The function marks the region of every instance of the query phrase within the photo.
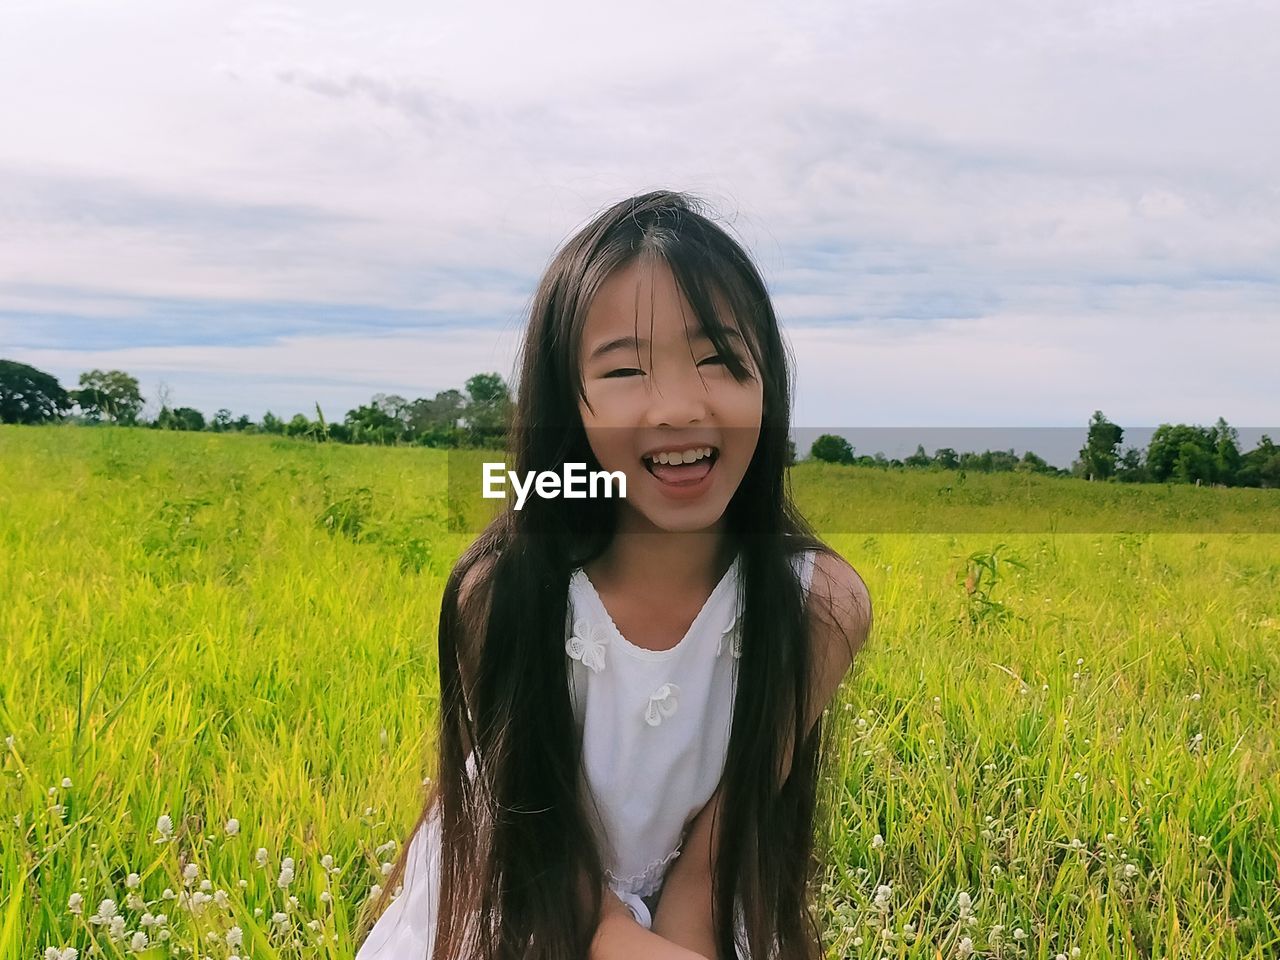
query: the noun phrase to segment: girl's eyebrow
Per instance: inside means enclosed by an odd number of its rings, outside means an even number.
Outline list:
[[[597,346],[589,355],[588,362],[593,361],[611,352],[624,348],[634,350],[640,346],[649,344],[649,338],[628,335],[610,339]],[[724,331],[725,336],[743,345],[744,341],[742,336],[737,330],[725,326]],[[703,341],[710,341],[710,337],[702,330],[692,336],[694,340]]]

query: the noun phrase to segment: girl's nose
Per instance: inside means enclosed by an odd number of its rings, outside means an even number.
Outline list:
[[[708,417],[709,409],[707,389],[693,364],[689,363],[678,370],[669,366],[653,382],[647,396],[646,424],[652,426],[679,426],[703,421]]]

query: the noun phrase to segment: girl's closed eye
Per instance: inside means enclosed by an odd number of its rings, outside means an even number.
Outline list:
[[[727,361],[726,357],[719,354],[717,354],[706,358],[698,363],[701,364],[706,363],[712,363],[725,364]]]
[[[633,374],[642,374],[643,376],[644,371],[637,368],[619,368],[605,374],[604,378],[627,376]],[[716,354],[699,361],[699,366],[712,363],[722,365],[727,364],[727,359],[724,355]]]

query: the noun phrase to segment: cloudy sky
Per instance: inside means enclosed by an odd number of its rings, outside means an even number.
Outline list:
[[[485,369],[512,378],[516,346],[534,286],[556,247],[604,206],[639,191],[668,186],[702,196],[759,261],[798,361],[796,423],[805,426],[1081,426],[1098,407],[1125,426],[1175,421],[1265,426],[1280,424],[1280,127],[1269,115],[1280,96],[1280,6],[1269,0],[996,3],[860,0],[856,3],[536,4],[93,2],[7,0],[0,18],[0,356],[36,365],[73,387],[82,370],[122,368],[138,377],[148,399],[260,417],[322,408],[331,418],[381,392],[427,397]]]

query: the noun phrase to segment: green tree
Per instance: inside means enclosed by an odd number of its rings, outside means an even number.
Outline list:
[[[1015,468],[1018,472],[1033,473],[1045,473],[1052,472],[1053,468],[1040,456],[1029,450],[1026,450]]]
[[[1118,449],[1124,432],[1121,427],[1109,421],[1101,411],[1095,411],[1089,423],[1086,442],[1079,452],[1081,466],[1088,479],[1107,479],[1115,473],[1118,456]]]
[[[1198,465],[1205,460],[1212,464],[1216,454],[1216,444],[1211,432],[1202,427],[1183,424],[1160,424],[1154,432],[1148,446],[1146,460],[1147,472],[1151,482],[1163,482],[1180,479],[1181,475],[1199,475],[1205,468]],[[1188,466],[1179,469],[1179,461],[1184,456],[1189,457]],[[1197,449],[1198,453],[1189,453],[1192,447]]]
[[[172,409],[167,407],[162,407],[153,426],[159,429],[190,431],[201,431],[205,429],[205,419],[203,414],[198,410],[188,407],[180,407]]]
[[[376,403],[370,402],[346,413],[344,423],[350,432],[350,442],[356,443],[387,444],[394,444],[400,439],[403,429],[403,424]]]
[[[1214,438],[1214,481],[1229,485],[1235,485],[1242,460],[1242,456],[1239,447],[1239,435],[1236,429],[1228,425],[1224,418],[1219,417],[1212,431]]]
[[[298,412],[284,427],[285,435],[292,437],[318,439],[322,437],[323,433],[319,423],[312,422],[304,415]]]
[[[1115,476],[1119,482],[1143,482],[1148,479],[1146,469],[1142,461],[1142,452],[1139,448],[1131,446],[1125,449],[1118,463]]]
[[[432,428],[456,428],[465,411],[467,399],[461,392],[455,389],[449,389],[435,394],[434,398],[419,398],[409,405],[408,420],[410,427],[414,434],[424,433]]]
[[[95,422],[103,420],[123,424],[135,424],[144,404],[144,399],[140,393],[138,380],[125,372],[117,370],[105,371],[95,369],[81,374],[79,378],[79,389],[72,391],[75,402],[88,419]]]
[[[275,434],[279,435],[284,433],[284,425],[283,421],[268,410],[264,414],[261,425],[262,432],[269,434]]]
[[[512,410],[510,391],[500,375],[496,373],[483,373],[472,376],[466,383],[467,399],[464,415],[472,443],[479,446],[500,445],[509,428]]]
[[[231,411],[226,408],[220,408],[215,414],[210,425],[211,430],[215,432],[225,432],[233,429],[233,424]]]
[[[854,460],[854,449],[845,438],[836,435],[822,434],[811,445],[810,456],[815,459],[829,463],[851,464]]]
[[[1175,466],[1174,475],[1182,483],[1203,483],[1212,482],[1215,468],[1215,461],[1212,453],[1201,443],[1187,439],[1180,445],[1178,458]]]
[[[372,398],[371,405],[386,414],[397,426],[395,433],[396,440],[406,437],[410,430],[410,418],[412,406],[405,398],[399,395],[378,393]]]
[[[1257,447],[1242,456],[1240,469],[1237,474],[1236,481],[1239,485],[1253,487],[1280,487],[1280,448],[1275,445],[1268,435],[1263,434]]]
[[[25,364],[8,360],[0,360],[0,423],[37,424],[62,418],[73,405],[73,400],[54,376]]]
[[[958,469],[959,465],[959,459],[956,452],[953,448],[937,448],[934,454],[934,463],[939,466],[951,470]]]
[[[926,453],[922,444],[918,444],[915,453],[905,458],[903,462],[909,467],[926,467],[930,466],[932,462],[930,457]]]

